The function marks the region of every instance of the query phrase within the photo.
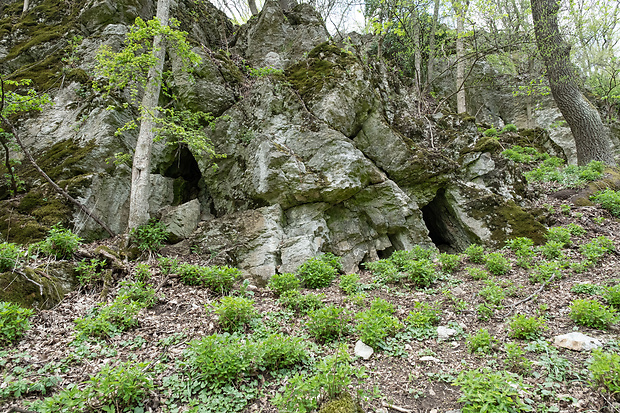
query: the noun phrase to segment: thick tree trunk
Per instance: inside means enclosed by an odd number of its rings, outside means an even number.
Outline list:
[[[593,160],[601,161],[610,165],[615,165],[607,128],[603,125],[600,115],[594,106],[588,101],[580,90],[576,81],[577,75],[570,61],[570,45],[564,41],[560,34],[557,21],[557,15],[560,5],[558,0],[531,0],[532,12],[538,49],[544,61],[547,75],[553,97],[564,118],[568,124],[575,139],[578,163],[584,165]]]
[[[252,14],[253,15],[257,15],[258,13],[257,5],[255,0],[248,0],[248,5]]]
[[[142,117],[139,134],[133,159],[128,231],[148,222],[149,218],[150,175],[151,154],[154,135],[155,119],[157,114],[155,109],[158,105],[166,50],[162,35],[157,35],[154,40],[154,53],[157,63],[149,70],[147,83],[141,107]],[[170,0],[158,0],[157,7],[157,18],[162,25],[168,25]]]

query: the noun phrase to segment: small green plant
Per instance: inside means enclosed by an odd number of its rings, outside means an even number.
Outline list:
[[[610,305],[616,309],[620,309],[620,284],[616,284],[616,285],[604,288],[602,294],[606,301]]]
[[[586,234],[587,232],[583,227],[577,224],[573,223],[570,223],[564,226],[573,236],[582,236]]]
[[[281,305],[294,311],[300,313],[306,313],[309,311],[318,309],[324,306],[323,300],[326,296],[323,294],[317,294],[311,293],[303,295],[303,294],[296,290],[290,290],[285,292],[280,296],[279,301]]]
[[[398,282],[401,278],[401,274],[397,266],[392,260],[388,259],[382,259],[377,261],[371,262],[367,262],[363,264],[367,270],[371,271],[376,277],[376,282],[380,284],[394,284]]]
[[[370,309],[373,310],[378,311],[387,314],[393,314],[395,311],[394,305],[390,302],[384,299],[380,298],[376,298],[371,301]]]
[[[109,305],[99,305],[95,307],[83,318],[78,318],[74,320],[78,334],[78,338],[85,337],[104,338],[113,336],[138,325],[137,315],[143,307],[140,303],[118,299]]]
[[[470,277],[471,277],[475,280],[482,280],[487,279],[491,276],[490,275],[486,270],[480,268],[472,267],[467,267],[466,270]]]
[[[32,316],[34,312],[33,310],[24,308],[14,303],[4,302],[0,302],[0,347],[12,344],[19,340],[30,327],[28,319]]]
[[[355,316],[357,322],[356,329],[360,335],[361,341],[374,348],[383,344],[386,338],[394,335],[402,326],[396,317],[378,309],[374,309],[370,309],[359,313]]]
[[[545,244],[538,247],[538,249],[541,253],[546,259],[551,260],[562,257],[563,256],[562,249],[564,245],[562,242],[550,240]]]
[[[510,328],[509,336],[513,338],[533,340],[539,338],[547,327],[544,319],[537,317],[529,317],[519,313],[518,315],[514,316],[509,323],[509,330]]]
[[[604,292],[604,288],[598,285],[585,283],[577,283],[572,286],[570,292],[572,293],[579,294],[598,295]]]
[[[337,269],[329,263],[319,258],[311,258],[299,267],[297,272],[302,281],[303,285],[308,288],[316,289],[321,288],[328,287],[336,276],[337,274]]]
[[[335,254],[329,253],[325,253],[323,254],[318,256],[319,259],[327,263],[331,266],[338,271],[342,271],[342,265],[340,257],[333,255]]]
[[[528,375],[532,370],[532,363],[528,358],[524,357],[525,353],[518,343],[510,342],[505,344],[506,356],[504,360],[504,364],[509,371],[522,375]]]
[[[492,280],[487,280],[484,288],[479,291],[479,295],[484,298],[487,302],[493,306],[498,307],[502,304],[501,303],[505,298],[505,293],[502,287],[496,283]]]
[[[152,275],[151,272],[150,267],[148,264],[144,263],[138,263],[135,267],[134,273],[134,277],[137,281],[145,283],[146,282],[150,280]]]
[[[494,347],[497,343],[497,339],[491,335],[487,329],[481,329],[475,334],[469,335],[467,339],[467,344],[468,348],[471,353],[482,353],[489,354],[493,351]]]
[[[458,270],[461,262],[460,260],[460,256],[456,254],[441,253],[439,256],[439,261],[441,265],[441,269],[446,273],[453,273]]]
[[[484,248],[482,245],[472,244],[466,248],[464,252],[470,262],[480,264],[484,263]]]
[[[295,274],[289,273],[283,273],[281,274],[274,274],[271,278],[268,284],[269,289],[274,292],[277,297],[281,296],[285,291],[295,290],[299,289],[300,285],[300,281]]]
[[[460,373],[453,385],[460,387],[463,394],[458,402],[464,403],[461,413],[478,413],[482,412],[497,413],[515,413],[523,411],[532,411],[532,408],[524,403],[521,398],[520,393],[527,387],[519,377],[511,373],[503,371],[496,372],[488,370],[468,370]]]
[[[513,124],[509,124],[511,123],[507,124],[502,128],[501,133],[510,132],[517,132],[517,127]]]
[[[620,354],[605,352],[599,349],[595,349],[592,353],[593,357],[592,361],[588,368],[591,376],[590,384],[595,387],[601,389],[606,392],[616,396],[620,393]]]
[[[187,285],[199,285],[208,288],[214,292],[223,295],[229,293],[232,289],[235,282],[243,275],[239,269],[226,266],[215,266],[203,267],[185,263],[178,265],[177,272],[182,282]]]
[[[511,265],[509,261],[504,257],[502,253],[498,252],[494,252],[486,255],[484,259],[486,268],[494,275],[503,275],[510,271]]]
[[[441,311],[437,303],[430,304],[423,302],[415,302],[412,310],[409,314],[405,322],[408,325],[418,328],[433,326],[438,324],[441,318]]]
[[[155,252],[165,245],[168,238],[168,232],[165,225],[161,222],[152,220],[148,223],[133,229],[131,232],[132,239],[137,245],[140,250],[144,251]]]
[[[528,163],[549,158],[549,155],[545,153],[543,154],[539,153],[535,148],[529,147],[522,147],[515,144],[513,147],[505,150],[501,153],[504,157],[513,161],[517,163]]]
[[[75,268],[77,275],[78,280],[82,286],[93,286],[97,283],[104,280],[102,276],[101,271],[105,265],[105,260],[90,259],[90,260],[83,259],[77,264]]]
[[[176,273],[178,269],[179,265],[179,261],[177,258],[167,257],[162,256],[157,259],[161,274],[165,276],[171,274]]]
[[[437,278],[437,273],[434,265],[432,261],[428,259],[420,259],[415,261],[411,260],[407,261],[403,264],[403,270],[407,273],[409,281],[411,281],[416,287],[427,287],[433,284]]]
[[[257,312],[254,306],[254,301],[252,300],[241,297],[229,296],[225,296],[220,299],[219,304],[214,305],[214,312],[218,317],[218,321],[222,329],[227,332],[231,332],[236,331],[246,325],[252,320],[257,317]]]
[[[345,274],[341,275],[339,284],[339,288],[347,295],[352,295],[359,291],[361,287],[360,278],[358,274],[353,273],[351,274]]]
[[[247,67],[248,71],[250,77],[258,78],[267,77],[274,75],[280,75],[283,73],[282,69],[278,69],[270,67],[255,68]]]
[[[4,242],[0,244],[0,272],[4,272],[13,270],[16,268],[19,258],[23,256],[23,252],[21,250],[17,245],[13,243]]]
[[[477,305],[476,310],[478,319],[482,321],[486,321],[493,317],[494,311],[494,307],[484,303]]]
[[[69,259],[77,249],[81,242],[82,239],[68,229],[65,229],[59,224],[52,226],[47,237],[37,245],[44,254],[55,257],[57,259]]]
[[[540,283],[549,281],[553,276],[555,280],[560,279],[562,275],[561,271],[562,267],[558,262],[552,261],[550,262],[544,262],[534,267],[533,271],[530,275],[531,282],[536,283]]]
[[[349,325],[350,318],[349,314],[345,309],[331,305],[315,310],[308,312],[309,319],[307,325],[310,335],[320,342],[334,341],[349,333]]]
[[[571,234],[570,230],[564,227],[553,227],[548,229],[546,236],[547,240],[559,243],[563,247],[569,246],[571,243]]]
[[[602,257],[606,254],[615,251],[615,247],[612,240],[604,236],[600,236],[593,239],[589,242],[585,244],[582,244],[579,248],[581,253],[586,257],[589,262],[595,263],[599,262]]]
[[[158,300],[155,291],[153,287],[140,281],[131,282],[129,281],[124,281],[120,283],[120,289],[118,293],[118,299],[138,303],[145,308],[149,308],[156,304]]]
[[[569,316],[576,324],[603,330],[607,329],[618,321],[618,318],[614,311],[610,307],[600,304],[598,301],[592,300],[577,299],[571,304]]]
[[[483,133],[484,136],[491,137],[496,137],[498,134],[498,132],[496,128],[488,128],[490,129],[486,129]]]
[[[613,216],[620,217],[620,191],[615,191],[610,189],[606,189],[599,192],[589,198],[598,204],[603,208],[609,211]]]
[[[566,204],[561,204],[560,206],[560,210],[562,214],[566,215],[570,215],[571,208],[570,205]]]
[[[258,344],[258,348],[260,356],[260,364],[262,368],[273,371],[283,368],[289,368],[306,362],[309,358],[306,342],[301,337],[288,336],[284,336],[280,334],[271,334]]]
[[[603,225],[603,224],[605,221],[605,217],[601,217],[596,217],[592,218],[593,221],[599,225]]]
[[[603,175],[604,165],[602,162],[592,161],[586,166],[580,166],[572,165],[564,166],[564,160],[556,157],[549,157],[541,163],[539,167],[525,174],[526,178],[529,182],[551,182],[561,187],[579,187],[583,186],[588,182],[600,179]]]

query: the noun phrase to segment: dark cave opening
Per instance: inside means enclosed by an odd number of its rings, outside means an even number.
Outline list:
[[[472,243],[471,237],[456,217],[446,197],[445,190],[440,188],[437,192],[433,200],[422,208],[423,219],[429,232],[429,236],[438,249],[442,252],[455,253],[459,253]]]
[[[192,153],[185,146],[178,149],[173,161],[169,164],[162,166],[163,176],[175,179],[174,184],[174,198],[173,205],[179,205],[190,201],[199,197],[202,175],[197,162]]]

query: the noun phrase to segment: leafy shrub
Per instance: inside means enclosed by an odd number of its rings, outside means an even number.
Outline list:
[[[481,412],[496,413],[514,413],[522,411],[532,411],[531,407],[528,406],[521,400],[520,393],[525,386],[521,380],[516,375],[503,371],[494,372],[489,370],[468,370],[460,373],[453,385],[460,386],[463,393],[458,402],[464,403],[461,413],[477,413]]]
[[[331,266],[338,271],[342,271],[342,266],[340,257],[338,257],[331,253],[326,253],[319,256],[318,257],[321,261],[325,262]]]
[[[467,339],[467,344],[468,348],[471,353],[485,353],[489,354],[493,351],[493,347],[497,344],[497,339],[490,334],[488,330],[484,329],[480,329],[476,334],[469,335]]]
[[[577,224],[573,223],[569,223],[564,227],[574,236],[581,236],[586,234],[587,232],[583,227]]]
[[[553,241],[557,243],[561,244],[561,247],[565,247],[571,244],[571,234],[570,230],[564,227],[553,227],[549,228],[546,234],[547,241]]]
[[[517,131],[517,127],[513,124],[509,124],[511,123],[507,124],[503,127],[501,132],[503,133],[508,132],[515,132]]]
[[[497,275],[503,275],[507,273],[511,269],[511,265],[509,261],[499,252],[493,252],[495,253],[490,253],[485,256],[485,266],[492,274]]]
[[[4,242],[0,244],[0,272],[10,271],[16,268],[17,262],[18,260],[23,254],[19,247],[13,243]]]
[[[392,260],[388,259],[382,259],[377,261],[364,263],[365,268],[370,271],[377,276],[377,282],[381,284],[396,283],[400,280],[401,273],[396,265]]]
[[[411,250],[399,250],[392,253],[390,259],[400,270],[404,270],[404,266],[408,261],[425,260],[430,260],[433,256],[434,252],[430,250],[417,245]]]
[[[422,287],[427,287],[433,284],[437,277],[436,269],[432,261],[428,259],[422,259],[415,261],[406,261],[403,265],[403,270],[408,274],[408,278],[415,286]]]
[[[236,280],[240,278],[242,274],[239,269],[226,266],[217,266],[203,267],[186,263],[179,265],[177,271],[182,282],[187,285],[201,285],[215,292],[223,295],[231,291]]]
[[[257,312],[254,306],[254,301],[252,300],[241,297],[229,296],[225,296],[220,299],[219,304],[214,305],[214,311],[217,316],[220,326],[224,331],[231,332],[236,331],[248,323],[257,316]]]
[[[549,158],[549,155],[545,153],[543,154],[539,153],[535,148],[529,147],[522,147],[515,144],[513,147],[505,150],[501,153],[504,157],[513,161],[517,163],[530,163],[535,161],[542,160]]]
[[[603,289],[603,296],[608,303],[610,305],[616,309],[620,309],[620,284]]]
[[[324,306],[323,300],[326,296],[323,294],[315,294],[311,293],[304,295],[296,290],[290,290],[285,292],[280,296],[279,301],[283,306],[299,313],[306,313],[309,311],[318,309]]]
[[[344,393],[352,381],[352,377],[356,376],[360,378],[365,377],[363,369],[355,368],[350,365],[350,357],[345,349],[338,349],[336,354],[325,358],[317,364],[315,373],[311,375],[305,374],[297,374],[290,379],[283,393],[277,395],[272,401],[281,413],[311,412],[317,409],[322,400],[330,400]]]
[[[284,273],[282,274],[274,274],[271,278],[268,284],[269,289],[278,297],[286,291],[295,290],[299,289],[300,285],[300,282],[296,275],[291,273]]]
[[[87,412],[115,412],[144,411],[142,406],[154,388],[152,375],[144,371],[147,365],[146,363],[138,363],[126,362],[113,367],[106,364],[100,372],[90,378],[85,387],[82,391],[76,386],[67,388],[52,396],[34,404],[37,411],[43,413],[70,412],[74,411]]]
[[[534,244],[533,240],[529,238],[525,237],[518,237],[513,239],[506,242],[506,246],[510,249],[516,254],[520,251],[530,249]]]
[[[393,336],[402,326],[397,318],[381,310],[371,308],[371,309],[358,313],[355,317],[357,323],[355,328],[359,332],[361,341],[370,346],[375,347],[383,344],[385,339],[390,336]]]
[[[525,357],[524,358],[525,353],[523,349],[517,343],[511,342],[505,344],[506,356],[504,360],[504,363],[507,369],[512,372],[523,375],[531,373],[532,368],[532,362]]]
[[[554,280],[562,277],[561,270],[562,266],[558,263],[553,261],[551,262],[544,262],[536,266],[530,275],[530,280],[534,283],[539,283],[546,282],[555,276]]]
[[[538,247],[538,249],[546,259],[552,260],[560,257],[563,255],[561,250],[564,245],[562,242],[556,241],[548,241],[547,243]]]
[[[474,267],[468,267],[466,269],[469,275],[470,276],[475,280],[479,280],[488,279],[490,275],[486,270]]]
[[[490,137],[494,137],[498,135],[498,132],[496,128],[490,128],[488,129],[487,129],[483,132],[484,136]]]
[[[184,360],[181,366],[190,377],[203,381],[208,387],[217,388],[237,381],[250,371],[255,361],[256,347],[239,336],[226,333],[222,334],[215,334],[198,339],[192,340],[184,354]]]
[[[576,324],[599,329],[606,329],[617,322],[618,318],[613,310],[607,306],[601,304],[597,301],[593,300],[587,300],[577,299],[571,304],[569,316]]]
[[[329,263],[319,258],[311,258],[299,267],[298,272],[303,284],[308,288],[312,288],[314,289],[328,287],[336,276],[338,271]]]
[[[574,284],[571,288],[570,293],[581,294],[597,295],[603,293],[604,288],[598,285],[583,283],[577,283],[579,284]]]
[[[615,191],[610,189],[606,189],[598,192],[589,198],[598,204],[603,208],[607,210],[613,215],[620,218],[620,191]]]
[[[283,336],[279,334],[271,334],[258,345],[260,353],[260,365],[267,370],[275,370],[283,368],[288,368],[307,361],[309,356],[305,342],[302,338],[291,336]]]
[[[407,324],[417,328],[432,326],[438,324],[441,318],[441,311],[436,303],[432,304],[421,302],[415,302],[412,310],[409,314],[406,320]]]
[[[458,268],[460,264],[460,256],[456,254],[441,253],[439,256],[439,261],[441,265],[442,270],[447,273],[454,273]]]
[[[605,352],[599,349],[596,349],[592,351],[593,359],[588,368],[591,376],[591,384],[597,388],[601,388],[606,392],[616,395],[620,394],[620,354]]]
[[[519,339],[528,339],[530,340],[538,338],[542,335],[542,331],[547,328],[544,319],[537,317],[528,317],[522,314],[518,314],[513,317],[509,324],[510,332],[508,336]]]
[[[494,307],[484,303],[477,305],[476,310],[478,319],[482,321],[486,321],[488,320],[493,316],[494,312]]]
[[[93,308],[85,317],[75,319],[76,329],[79,337],[87,336],[92,337],[100,337],[104,338],[113,336],[138,325],[137,315],[143,306],[137,302],[127,302],[119,299],[108,305],[99,305]]]
[[[69,259],[77,249],[81,242],[81,238],[68,229],[65,229],[59,224],[52,226],[47,237],[37,245],[44,254],[55,257],[57,259]]]
[[[348,324],[350,320],[349,314],[345,309],[331,305],[315,310],[308,312],[309,319],[307,325],[310,335],[316,338],[318,342],[323,342],[336,340],[345,335],[349,332],[349,328]]]
[[[358,274],[352,273],[354,274],[345,274],[341,275],[339,284],[339,288],[347,295],[351,295],[359,291],[361,286],[360,282],[360,278]]]
[[[150,267],[148,264],[144,263],[138,263],[135,267],[134,276],[137,281],[145,283],[150,279],[152,275],[151,272]]]
[[[395,312],[394,305],[390,302],[384,299],[378,297],[374,299],[371,303],[370,308],[372,310],[381,312],[387,314],[392,314]]]
[[[131,234],[132,239],[137,245],[140,250],[154,252],[164,246],[168,238],[168,232],[165,225],[161,222],[151,220],[149,223],[142,225],[136,228],[132,229]]]
[[[8,302],[0,302],[0,347],[9,345],[19,340],[22,336],[30,327],[28,319],[33,315],[34,311],[30,309],[23,308],[17,304]]]
[[[464,252],[470,262],[480,264],[484,262],[484,248],[482,245],[472,244],[466,248]]]
[[[526,179],[530,182],[553,182],[558,184],[563,187],[579,187],[590,181],[601,178],[603,175],[604,164],[597,161],[591,161],[587,166],[578,166],[574,165],[564,166],[564,160],[556,157],[549,157],[543,161],[539,167],[525,174]]]
[[[105,260],[90,259],[90,260],[83,259],[76,265],[75,269],[77,273],[77,278],[81,286],[92,286],[102,280],[102,275],[100,271],[106,264]]]
[[[502,301],[505,299],[505,293],[501,286],[497,284],[492,280],[488,280],[485,287],[479,291],[479,295],[485,299],[489,303],[494,306],[500,306]]]
[[[613,252],[616,249],[612,240],[604,236],[600,236],[595,238],[589,242],[580,246],[580,251],[587,259],[589,261],[596,263],[607,253]]]
[[[124,281],[120,283],[121,288],[118,293],[118,299],[125,300],[138,303],[145,308],[149,308],[156,304],[158,300],[156,296],[155,290],[152,286],[139,281],[132,282]]]
[[[165,257],[160,257],[157,259],[161,274],[165,276],[174,273],[178,270],[179,266],[179,261],[177,258]]]

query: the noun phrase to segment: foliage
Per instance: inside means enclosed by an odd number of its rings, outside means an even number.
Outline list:
[[[501,133],[510,132],[517,132],[517,127],[513,124],[509,124],[511,123],[507,124],[502,128]]]
[[[393,336],[402,326],[397,318],[379,309],[375,309],[371,308],[371,309],[356,314],[355,318],[357,322],[355,327],[359,334],[362,342],[374,348],[383,344],[385,339],[390,336]]]
[[[598,285],[593,284],[581,283],[576,283],[571,287],[570,292],[572,293],[579,294],[600,295],[604,290],[604,288]]]
[[[152,375],[145,372],[146,363],[125,362],[115,366],[105,365],[100,372],[90,378],[85,387],[82,391],[76,386],[71,386],[40,402],[35,402],[34,406],[38,412],[44,413],[71,412],[77,411],[84,412],[121,412],[136,411],[143,406],[144,402],[154,388]]]
[[[481,412],[496,413],[514,413],[522,411],[529,411],[533,410],[521,400],[520,391],[526,387],[522,381],[516,375],[503,371],[494,372],[489,370],[467,370],[460,373],[453,385],[460,386],[463,394],[458,401],[464,403],[462,413],[477,413]]]
[[[484,288],[479,291],[479,295],[485,299],[489,303],[494,306],[500,306],[505,297],[505,293],[501,286],[496,283],[492,280],[487,280]]]
[[[273,371],[283,368],[288,368],[306,362],[309,357],[305,340],[299,337],[289,336],[284,336],[280,334],[271,334],[259,344],[260,366],[265,369]]]
[[[176,273],[179,267],[179,261],[177,258],[165,257],[162,256],[157,259],[161,274],[165,276],[174,273]]]
[[[353,273],[351,274],[345,274],[341,275],[339,284],[339,288],[347,295],[352,295],[358,292],[361,288],[360,278],[358,274]]]
[[[484,262],[484,246],[476,244],[471,244],[465,249],[464,254],[466,255],[470,262],[480,264]]]
[[[582,236],[586,234],[587,232],[583,227],[577,224],[573,223],[570,223],[564,226],[569,231],[571,235],[576,236]]]
[[[322,288],[329,286],[337,274],[337,269],[332,265],[319,257],[320,258],[311,258],[299,267],[297,272],[304,286],[315,289]]]
[[[581,253],[586,257],[589,262],[595,263],[599,262],[602,257],[607,253],[615,251],[615,247],[612,240],[604,236],[600,236],[593,239],[589,242],[585,244],[582,244],[579,248]]]
[[[467,267],[466,269],[469,276],[473,278],[475,280],[479,280],[488,279],[490,275],[486,270],[480,268],[472,267]]]
[[[227,266],[217,266],[201,267],[201,266],[184,263],[178,266],[177,272],[182,282],[187,285],[199,285],[208,288],[215,293],[222,295],[229,293],[232,289],[235,282],[243,275],[239,269]]]
[[[321,400],[332,400],[345,391],[351,383],[354,375],[361,378],[365,377],[363,368],[355,368],[350,365],[350,358],[345,348],[339,348],[336,354],[326,357],[317,364],[315,374],[297,374],[290,379],[283,393],[276,395],[272,401],[280,413],[307,413],[317,409]]]
[[[620,309],[620,284],[616,284],[616,285],[608,287],[603,289],[603,296],[609,305],[610,305],[616,309]]]
[[[483,133],[484,136],[489,137],[496,137],[498,134],[498,132],[496,128],[488,128],[490,129],[486,129]]]
[[[2,242],[0,245],[0,272],[4,272],[13,270],[16,268],[19,258],[23,256],[23,253],[19,247],[15,243]]]
[[[22,336],[30,327],[28,320],[33,314],[33,310],[24,308],[14,303],[4,302],[0,302],[0,347],[9,345],[19,340]]]
[[[447,273],[453,273],[459,269],[460,263],[460,256],[456,254],[441,253],[439,256],[439,261],[441,265],[442,270]]]
[[[121,300],[138,303],[145,308],[149,308],[156,304],[158,300],[155,290],[152,286],[141,281],[137,281],[133,282],[129,281],[124,281],[119,284],[121,288],[118,293],[118,299]]]
[[[547,240],[555,242],[562,245],[560,247],[565,247],[571,244],[571,232],[568,228],[562,227],[554,227],[548,229],[546,236]]]
[[[475,334],[469,335],[467,339],[467,344],[468,348],[471,353],[486,353],[488,354],[492,352],[494,347],[497,343],[497,339],[491,335],[487,329],[481,329]]]
[[[69,229],[65,229],[59,224],[55,224],[50,230],[47,237],[42,241],[40,243],[36,244],[43,253],[49,256],[53,256],[57,259],[66,259],[70,258],[80,245],[81,239]]]
[[[540,160],[548,159],[549,155],[545,153],[543,154],[539,153],[535,148],[529,147],[522,147],[518,145],[514,145],[513,147],[505,150],[501,153],[504,157],[513,161],[517,163],[529,163],[534,162]]]
[[[257,78],[268,77],[272,75],[280,75],[284,72],[280,69],[276,69],[271,67],[267,67],[255,68],[247,67],[249,74],[250,78],[251,77]]]
[[[520,347],[518,343],[511,342],[505,344],[506,356],[504,360],[505,365],[508,370],[514,373],[525,375],[530,373],[532,369],[532,362],[524,356],[525,354],[524,350]]]
[[[300,282],[296,275],[292,273],[283,273],[281,274],[274,274],[271,278],[268,284],[269,289],[275,293],[276,297],[281,296],[284,292],[292,290],[297,290],[300,286]]]
[[[595,349],[592,353],[593,357],[592,361],[588,368],[591,376],[591,385],[601,388],[605,391],[614,395],[620,394],[620,354],[605,352],[599,349]]]
[[[484,259],[486,268],[494,275],[503,275],[507,273],[511,269],[511,265],[509,261],[505,258],[501,252],[494,252],[486,255]]]
[[[376,311],[381,312],[387,314],[392,314],[395,312],[394,305],[390,302],[384,299],[377,297],[371,302],[370,309]]]
[[[437,273],[433,262],[429,259],[421,259],[417,260],[413,260],[405,261],[402,266],[403,270],[408,274],[408,278],[416,287],[427,287],[433,284],[437,278]]]
[[[591,161],[587,166],[580,166],[572,165],[564,166],[564,160],[556,157],[550,157],[542,161],[539,167],[525,174],[526,179],[530,182],[553,182],[565,187],[580,187],[591,181],[599,179],[603,176],[604,164],[598,161]]]
[[[518,314],[513,317],[509,323],[510,332],[508,336],[519,339],[534,339],[538,338],[542,335],[542,331],[547,328],[545,320],[539,317],[529,317],[522,314]]]
[[[434,254],[434,251],[429,249],[424,248],[416,244],[411,250],[399,250],[392,253],[390,259],[399,269],[404,270],[404,266],[408,261],[425,260],[431,260]]]
[[[307,323],[309,334],[320,342],[334,341],[349,333],[349,326],[350,316],[347,310],[333,305],[308,312],[309,319]]]
[[[618,321],[618,317],[613,310],[607,306],[600,304],[598,301],[592,300],[577,299],[571,304],[569,316],[574,322],[580,325],[605,330]]]
[[[545,244],[538,247],[538,249],[546,259],[552,260],[563,256],[562,249],[564,245],[562,242],[550,240]]]
[[[437,325],[441,318],[441,311],[439,307],[436,303],[431,304],[423,302],[414,302],[413,309],[409,314],[406,320],[407,324],[417,328]]]
[[[561,270],[562,266],[558,263],[554,261],[550,262],[544,262],[534,267],[534,269],[530,275],[530,280],[534,283],[539,283],[546,282],[555,276],[554,280],[555,279],[559,279],[562,275]]]
[[[134,278],[139,281],[144,283],[150,280],[152,275],[150,270],[150,266],[146,263],[139,263],[135,265]]]
[[[285,307],[300,313],[306,313],[309,311],[318,309],[324,306],[323,300],[326,296],[323,294],[318,294],[310,293],[305,295],[296,290],[289,290],[282,294],[279,299],[280,304]]]
[[[139,302],[127,302],[120,297],[108,306],[101,304],[93,308],[85,317],[74,319],[78,333],[78,338],[86,336],[89,337],[100,337],[104,338],[113,336],[138,325],[137,315],[143,307]]]
[[[607,210],[613,215],[620,218],[620,191],[615,191],[610,189],[606,189],[595,194],[590,198],[596,203],[601,205],[601,207]]]
[[[517,265],[523,268],[529,268],[533,258],[535,256],[535,252],[533,248],[533,242],[530,238],[522,237],[518,237],[514,239],[507,242],[506,245],[509,248],[514,252],[517,257],[516,265]]]
[[[371,271],[375,275],[377,276],[377,282],[381,284],[392,284],[397,283],[400,279],[400,273],[398,268],[391,259],[381,259],[373,262],[367,262],[363,264],[367,270]]]
[[[161,222],[152,220],[149,223],[141,225],[131,230],[132,239],[137,245],[140,250],[145,251],[155,252],[165,245],[165,242],[168,238],[168,232],[165,225]]]
[[[90,260],[83,259],[76,265],[75,269],[77,273],[77,277],[81,285],[86,286],[92,286],[96,283],[102,280],[102,275],[100,271],[106,265],[105,260],[90,259]]]
[[[220,326],[224,331],[231,332],[238,330],[242,327],[258,316],[256,309],[254,307],[254,301],[252,300],[241,297],[229,296],[225,296],[220,299],[219,304],[214,305],[214,311],[217,316]]]

